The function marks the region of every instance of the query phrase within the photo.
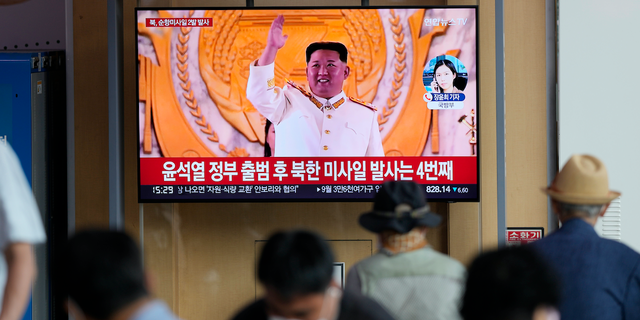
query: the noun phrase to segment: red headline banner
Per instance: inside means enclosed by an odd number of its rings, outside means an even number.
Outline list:
[[[213,22],[213,18],[146,18],[146,27],[212,27]]]
[[[195,185],[298,184],[378,184],[388,180],[410,180],[422,184],[477,184],[477,158],[469,157],[341,157],[313,158],[309,157],[283,158],[279,157],[273,158],[140,158],[140,177],[142,185]]]

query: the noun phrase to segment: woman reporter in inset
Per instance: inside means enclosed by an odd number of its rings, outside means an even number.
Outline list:
[[[459,88],[460,84],[459,83],[462,78],[458,77],[458,73],[453,63],[446,59],[437,61],[434,67],[433,80],[431,83],[431,87],[434,93],[460,93],[464,90],[464,86],[461,88]]]
[[[265,132],[264,155],[264,157],[270,157],[274,156],[275,152],[275,128],[271,122],[270,120],[266,119]]]

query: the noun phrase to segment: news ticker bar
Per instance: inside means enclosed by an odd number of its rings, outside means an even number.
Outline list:
[[[294,184],[290,185],[141,185],[140,190],[140,201],[147,201],[225,201],[268,200],[372,200],[379,190],[380,185],[371,185],[353,184],[347,185]],[[474,199],[478,197],[477,184],[457,184],[455,185],[422,185],[425,196],[428,200],[450,201]]]
[[[304,185],[343,185],[368,184],[375,185],[387,180],[408,180],[427,185],[477,184],[477,158],[473,156],[463,157],[306,157],[288,158],[283,157],[267,158],[140,158],[140,185]]]

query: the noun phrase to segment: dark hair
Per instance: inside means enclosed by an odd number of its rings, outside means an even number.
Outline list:
[[[560,297],[557,278],[550,268],[530,247],[510,247],[484,254],[475,259],[468,271],[468,277],[462,303],[461,315],[466,320],[476,320],[493,319],[497,320],[518,319],[531,319],[535,309],[540,306],[558,307]]]
[[[342,62],[347,63],[348,55],[348,51],[345,45],[341,43],[337,42],[314,42],[309,45],[306,50],[306,62],[309,63],[311,56],[315,51],[320,50],[328,50],[335,51],[339,53],[340,59]]]
[[[436,74],[436,70],[440,67],[444,65],[450,69],[456,76],[456,79],[458,74],[458,73],[453,63],[447,59],[441,59],[443,60],[438,60],[435,65],[433,71],[433,78],[436,82],[437,84]],[[439,82],[438,84],[439,89],[440,87],[440,92],[443,92],[443,89],[441,88]]]
[[[278,232],[271,236],[262,250],[258,266],[258,278],[264,285],[274,288],[283,298],[287,300],[296,295],[301,295],[324,292],[332,280],[334,258],[331,250],[325,239],[313,232],[301,230],[295,230],[286,232]]]
[[[272,151],[270,146],[267,142],[267,138],[269,134],[269,130],[272,125],[271,121],[267,119],[266,121],[265,128],[265,133],[264,152],[264,157],[271,157],[272,155]]]
[[[86,315],[96,319],[104,320],[110,318],[114,313],[148,294],[145,284],[145,279],[140,252],[135,242],[126,233],[102,230],[82,231],[69,238],[67,248],[67,265],[68,295]]]

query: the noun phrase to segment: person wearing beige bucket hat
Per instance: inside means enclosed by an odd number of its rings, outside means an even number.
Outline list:
[[[640,319],[640,254],[620,242],[599,237],[595,231],[594,227],[598,219],[604,215],[611,201],[619,197],[621,193],[609,189],[608,173],[604,163],[594,156],[586,155],[572,155],[549,187],[542,190],[550,196],[553,210],[562,224],[561,228],[543,239],[531,244],[549,263],[559,275],[563,294],[560,309],[562,319],[599,320]]]
[[[422,319],[460,319],[458,308],[464,285],[465,269],[459,262],[431,248],[428,244],[426,234],[429,228],[439,226],[442,217],[431,211],[426,201],[423,187],[411,181],[389,181],[383,183],[374,200],[373,210],[362,214],[359,219],[360,225],[370,231],[378,234],[380,249],[378,253],[355,264],[347,274],[346,291],[359,293],[374,299],[386,308],[397,320]]]
[[[558,174],[550,187],[543,190],[553,199],[559,202],[572,204],[601,205],[607,204],[621,195],[620,192],[609,190],[608,175],[606,168],[602,162],[595,157],[588,155],[573,155]]]

